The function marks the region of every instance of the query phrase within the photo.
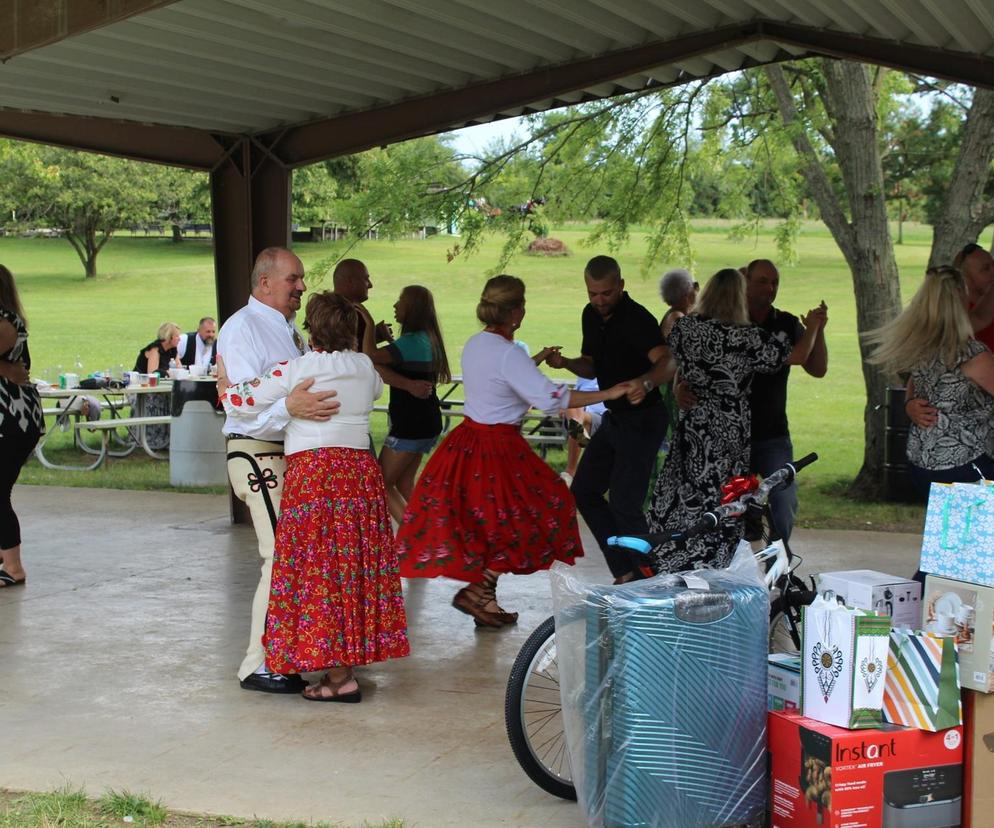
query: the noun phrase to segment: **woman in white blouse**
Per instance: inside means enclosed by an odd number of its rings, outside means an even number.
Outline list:
[[[499,627],[516,621],[517,613],[507,613],[497,605],[495,587],[501,573],[525,574],[549,567],[556,559],[571,563],[583,553],[577,526],[575,504],[565,484],[520,435],[520,420],[532,406],[555,417],[565,408],[578,407],[620,397],[632,389],[628,382],[603,391],[577,392],[542,375],[535,361],[513,341],[525,315],[525,284],[515,276],[499,275],[486,282],[476,314],[485,328],[468,341],[461,356],[466,416],[431,456],[410,498],[396,538],[402,577],[449,577],[469,583],[453,599],[453,607],[472,616],[478,626]]]
[[[390,520],[381,471],[369,449],[368,426],[373,403],[382,391],[382,381],[369,358],[356,350],[357,311],[350,301],[327,291],[312,295],[307,304],[304,328],[310,332],[312,351],[292,361],[279,363],[262,377],[228,387],[221,397],[231,423],[243,416],[254,417],[287,396],[299,382],[314,377],[313,390],[335,389],[342,404],[338,414],[327,421],[292,419],[285,431],[286,474],[276,534],[271,590],[264,639],[267,671],[288,675],[327,670],[320,682],[304,689],[304,698],[315,701],[358,702],[362,696],[352,668],[409,654],[405,615]]]

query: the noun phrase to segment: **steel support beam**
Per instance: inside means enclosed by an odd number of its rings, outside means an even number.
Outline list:
[[[283,129],[278,133],[263,133],[283,162],[294,167],[460,126],[496,112],[524,107],[535,101],[552,99],[607,81],[650,72],[656,68],[723,49],[762,40],[797,46],[813,54],[873,63],[981,86],[994,86],[994,60],[974,54],[932,48],[767,20],[755,21],[646,45],[606,55],[582,60],[381,107]],[[790,59],[790,55],[782,51],[777,60]]]
[[[0,61],[84,32],[99,28],[141,13],[176,2],[176,0],[4,0],[0,5]]]
[[[622,51],[458,89],[445,91],[426,97],[310,123],[263,136],[274,142],[274,150],[288,166],[298,166],[456,127],[503,110],[526,106],[536,101],[553,98],[611,80],[646,72],[657,67],[759,39],[756,24],[728,27]]]
[[[967,52],[921,46],[905,42],[891,41],[771,21],[758,21],[757,29],[764,39],[800,47],[824,56],[876,64],[900,70],[982,87],[994,88],[994,59]]]
[[[222,137],[202,130],[80,116],[71,116],[0,108],[0,136],[129,158],[133,160],[166,164],[200,170],[211,170],[223,156]]]
[[[222,323],[247,302],[250,294],[250,274],[255,257],[265,248],[271,246],[288,246],[290,238],[290,171],[260,145],[246,137],[229,143],[225,159],[210,173],[210,183],[214,233],[214,251],[218,322]],[[230,492],[229,503],[232,523],[252,523],[246,505]]]
[[[288,246],[290,238],[290,170],[249,138],[237,139],[229,146],[226,158],[210,173],[210,182],[214,231],[215,274],[218,304],[218,319],[221,323],[246,303],[250,293],[250,274],[254,260],[260,251],[269,246]]]

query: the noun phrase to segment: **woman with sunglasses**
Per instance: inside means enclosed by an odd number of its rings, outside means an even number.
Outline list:
[[[907,455],[915,488],[925,498],[932,482],[971,482],[981,478],[994,479],[994,427],[994,356],[983,343],[975,339],[969,312],[968,287],[963,274],[954,267],[942,266],[927,270],[924,282],[905,310],[893,321],[865,335],[866,341],[876,347],[868,362],[885,367],[888,371],[910,375],[909,388],[932,405],[936,414],[933,426],[923,427],[913,422],[909,430]]]

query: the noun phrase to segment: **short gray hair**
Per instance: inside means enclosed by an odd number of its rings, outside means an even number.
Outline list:
[[[287,247],[267,247],[259,253],[255,261],[251,276],[251,289],[258,287],[261,277],[271,272],[276,266],[280,257],[285,254],[294,255]]]
[[[686,269],[679,268],[668,270],[660,279],[660,293],[663,301],[670,305],[675,304],[694,289],[694,279],[691,273]]]

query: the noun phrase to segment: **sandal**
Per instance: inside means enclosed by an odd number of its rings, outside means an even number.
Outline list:
[[[347,693],[339,692],[343,686],[355,681],[355,677],[350,671],[349,675],[340,682],[333,681],[327,672],[317,684],[309,685],[302,693],[303,698],[310,701],[323,702],[358,703],[362,700],[361,689],[357,689]],[[325,693],[325,690],[331,690],[330,694]]]
[[[473,617],[476,626],[496,628],[504,626],[504,622],[497,613],[488,612],[482,608],[490,602],[489,598],[482,597],[479,591],[473,590],[473,587],[479,587],[475,583],[456,592],[451,605],[458,610]]]
[[[0,566],[0,588],[2,588],[25,585],[26,577],[16,578]]]
[[[486,626],[495,628],[516,623],[519,613],[508,613],[497,604],[496,597],[496,586],[498,575],[485,570],[482,583],[471,584],[458,592],[453,599],[452,603],[455,608],[465,613],[473,616],[477,626]],[[495,610],[486,609],[492,604]]]

